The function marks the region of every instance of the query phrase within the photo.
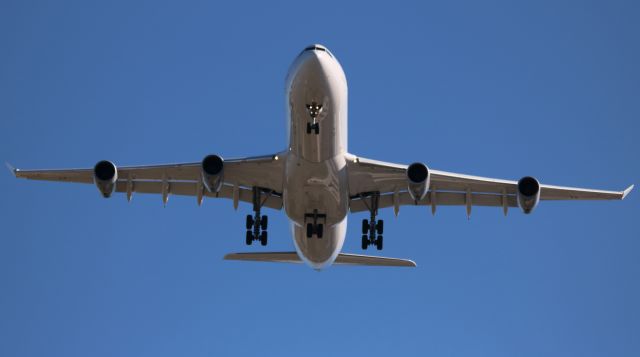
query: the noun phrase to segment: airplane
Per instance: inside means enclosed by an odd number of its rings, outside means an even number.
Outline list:
[[[505,215],[511,207],[518,207],[526,214],[531,213],[541,200],[623,200],[633,188],[633,184],[623,191],[608,191],[556,186],[542,184],[534,177],[526,176],[517,181],[480,177],[431,169],[422,162],[415,162],[408,165],[371,160],[348,152],[347,120],[348,94],[346,76],[336,57],[324,46],[316,44],[305,48],[293,61],[286,78],[288,146],[285,150],[265,156],[228,159],[216,154],[209,155],[199,162],[143,166],[118,167],[110,161],[100,161],[91,169],[19,170],[8,165],[15,177],[29,179],[94,184],[105,199],[115,192],[126,193],[127,201],[131,200],[133,193],[160,194],[165,205],[170,195],[194,196],[200,206],[205,197],[231,199],[236,210],[240,201],[252,204],[253,213],[246,216],[246,246],[258,240],[263,247],[268,243],[268,216],[262,214],[262,209],[284,210],[289,219],[295,252],[256,252],[227,254],[224,258],[228,260],[305,263],[319,271],[334,264],[415,267],[415,262],[405,259],[342,253],[346,237],[347,217],[350,212],[369,212],[370,218],[362,220],[361,248],[365,250],[372,245],[378,250],[383,250],[384,221],[376,218],[380,209],[393,207],[396,217],[401,206],[429,206],[434,215],[438,206],[464,206],[469,217],[473,206],[488,206],[501,207]]]

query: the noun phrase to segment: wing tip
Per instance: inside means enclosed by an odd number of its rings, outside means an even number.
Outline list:
[[[622,195],[621,200],[622,200],[633,190],[634,186],[633,184],[631,185],[626,189],[622,192]]]
[[[14,177],[18,177],[17,176],[18,169],[17,169],[10,164],[9,162],[5,162],[5,164],[8,169]]]

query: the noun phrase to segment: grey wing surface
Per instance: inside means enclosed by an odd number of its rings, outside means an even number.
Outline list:
[[[198,203],[204,197],[215,197],[233,199],[231,200],[253,203],[253,188],[258,188],[264,193],[263,197],[265,207],[276,209],[282,209],[282,200],[283,160],[281,156],[275,155],[224,160],[224,169],[222,186],[218,192],[210,192],[203,186],[201,162],[153,165],[118,167],[114,191],[126,193],[130,200],[132,193],[192,196],[198,197]],[[14,175],[19,178],[35,180],[54,181],[90,184],[94,183],[94,168],[39,170],[23,170],[10,167]]]
[[[470,213],[470,206],[490,206],[503,207],[506,215],[507,207],[517,207],[517,181],[474,176],[437,170],[430,170],[430,184],[426,197],[416,202],[407,191],[407,165],[396,164],[356,157],[351,157],[347,160],[349,173],[350,197],[350,208],[352,212],[365,211],[369,209],[368,198],[373,193],[379,194],[378,208],[393,207],[397,210],[399,206],[408,205],[431,205],[434,212],[437,205],[450,205],[467,206]],[[621,200],[632,190],[633,185],[622,191],[611,191],[557,186],[540,184],[540,200]]]

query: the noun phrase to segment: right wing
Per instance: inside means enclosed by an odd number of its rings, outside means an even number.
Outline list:
[[[115,191],[126,193],[129,199],[134,192],[140,193],[193,196],[198,197],[198,203],[204,197],[217,197],[228,198],[237,201],[253,203],[253,188],[259,188],[264,195],[264,206],[276,209],[282,209],[282,187],[284,167],[282,154],[224,160],[223,186],[218,193],[210,193],[203,186],[201,176],[201,162],[158,165],[117,167],[118,178],[115,187]],[[94,183],[93,168],[71,169],[35,170],[22,170],[9,167],[16,177],[34,180],[57,181],[90,184]]]
[[[434,212],[436,205],[449,205],[466,206],[469,214],[472,206],[492,206],[503,207],[505,214],[507,207],[517,207],[516,193],[517,181],[491,178],[468,175],[436,170],[431,170],[429,191],[423,199],[417,202],[413,200],[407,191],[407,165],[396,164],[356,157],[350,157],[347,161],[349,173],[350,195],[350,211],[355,212],[368,210],[368,195],[373,192],[379,193],[378,208],[395,207],[406,205],[431,205]],[[540,184],[540,200],[622,200],[632,190],[633,184],[623,191],[609,191],[557,186]]]

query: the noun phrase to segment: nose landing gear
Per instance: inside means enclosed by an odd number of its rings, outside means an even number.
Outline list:
[[[307,104],[306,107],[308,111],[312,121],[307,123],[307,134],[311,134],[312,130],[317,136],[319,133],[319,124],[317,120],[318,115],[322,112],[323,106],[314,101],[310,104]]]
[[[253,205],[254,215],[247,215],[246,220],[246,239],[245,241],[246,245],[251,245],[253,241],[260,241],[262,246],[266,246],[268,241],[268,235],[267,231],[268,225],[268,215],[260,215],[261,208],[269,197],[270,192],[267,192],[267,196],[263,201],[261,197],[262,193],[261,188],[253,187]]]
[[[362,198],[369,209],[371,215],[370,220],[364,219],[362,221],[362,237],[361,246],[364,251],[371,245],[375,245],[378,250],[383,250],[383,244],[384,222],[385,221],[376,219],[378,212],[379,193],[375,192],[370,194],[370,203],[364,197]]]

